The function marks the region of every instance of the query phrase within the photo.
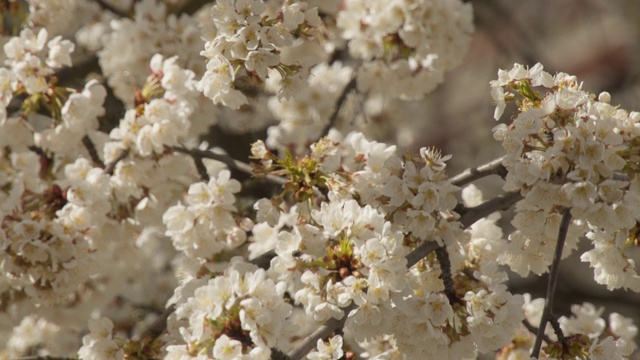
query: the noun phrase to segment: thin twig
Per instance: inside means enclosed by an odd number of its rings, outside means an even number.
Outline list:
[[[147,337],[156,338],[160,336],[166,329],[166,326],[168,318],[175,310],[175,305],[171,305],[164,310],[140,335],[139,338],[143,339]]]
[[[562,253],[571,219],[571,215],[570,208],[565,208],[562,217],[558,234],[558,237],[549,275],[549,280],[545,300],[545,304],[533,349],[532,350],[531,357],[538,358],[542,343],[543,337],[547,323],[553,316],[553,312],[552,312],[554,297],[559,273],[559,269]]]
[[[522,322],[523,326],[531,333],[533,334],[537,334],[538,330],[538,328],[537,328],[530,323],[527,319],[524,319]],[[553,341],[545,334],[543,334],[543,340],[548,343],[550,343]]]
[[[202,157],[198,156],[194,156],[191,158],[193,158],[196,168],[202,180],[207,182],[211,179],[208,173],[205,165],[204,165]]]
[[[318,339],[322,339],[327,337],[333,333],[337,329],[343,327],[347,319],[347,315],[357,306],[352,303],[351,305],[344,309],[343,313],[344,313],[343,317],[339,320],[332,318],[324,323],[323,325],[311,334],[302,342],[295,347],[288,353],[288,357],[292,360],[300,360],[315,348]]]
[[[512,191],[500,195],[490,200],[471,208],[467,208],[463,206],[455,209],[462,216],[459,220],[465,229],[477,221],[493,213],[494,212],[508,209],[523,198],[519,191]]]
[[[193,149],[188,149],[183,147],[179,147],[171,147],[172,150],[189,155],[193,157],[197,157],[211,159],[219,161],[225,164],[229,167],[254,176],[253,168],[248,164],[235,159],[228,155],[215,153],[207,150]],[[285,185],[289,181],[285,178],[273,175],[265,175],[264,178],[278,185]]]
[[[117,164],[124,159],[129,155],[130,151],[129,149],[125,149],[118,155],[116,159],[115,159],[110,163],[105,166],[104,171],[106,173],[110,175],[113,175],[113,171],[114,171]]]
[[[91,159],[94,163],[104,168],[104,164],[100,158],[94,143],[88,135],[86,135],[82,138],[82,142],[84,146],[88,152]]]
[[[561,344],[563,353],[569,353],[570,349],[569,350],[569,345],[563,331],[557,318],[552,314],[550,320],[549,318],[549,322],[553,329],[557,337],[559,343]]]
[[[502,165],[502,161],[504,160],[506,156],[504,156],[493,160],[487,163],[474,168],[470,168],[465,170],[459,174],[451,178],[450,179],[452,184],[461,187],[467,184],[484,177],[492,175],[498,175],[503,178],[506,176],[507,172],[506,168]]]
[[[434,251],[439,247],[438,243],[435,241],[429,241],[425,242],[406,255],[407,263],[407,268],[411,268],[419,261]]]
[[[451,305],[452,304],[460,302],[460,300],[457,296],[454,289],[454,281],[453,283],[451,264],[448,252],[447,251],[446,246],[440,246],[435,250],[436,256],[440,265],[441,272],[439,278],[442,280],[445,287],[444,291]]]
[[[104,10],[106,10],[120,17],[128,18],[132,17],[124,11],[113,6],[107,2],[103,0],[92,0],[95,2]]]
[[[339,113],[345,102],[348,96],[352,91],[356,89],[356,76],[354,75],[344,88],[342,92],[336,102],[336,105],[332,113],[329,118],[327,125],[323,129],[321,133],[320,138],[326,136],[334,125],[337,120]]]

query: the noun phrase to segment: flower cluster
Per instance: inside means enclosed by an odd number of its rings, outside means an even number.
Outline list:
[[[64,158],[68,161],[74,161],[77,151],[75,144],[81,142],[83,137],[88,136],[97,136],[98,122],[98,118],[106,113],[103,106],[106,95],[106,90],[103,85],[95,80],[90,80],[81,91],[72,91],[69,95],[66,101],[60,110],[60,121],[53,126],[48,127],[39,132],[35,138],[35,144],[45,150],[55,154],[59,158]]]
[[[47,42],[48,34],[46,29],[40,29],[36,35],[31,29],[26,29],[20,32],[20,37],[13,37],[3,46],[6,57],[5,64],[9,66],[15,79],[2,79],[5,81],[9,80],[9,86],[15,91],[23,91],[28,94],[45,93],[49,85],[47,77],[53,74],[53,69],[71,65],[70,55],[76,46],[68,40],[64,40],[59,36],[52,39]],[[1,84],[0,88],[6,88],[7,84]]]
[[[463,233],[455,211],[456,201],[453,194],[458,189],[445,177],[446,158],[433,149],[421,149],[420,156],[395,156],[395,148],[366,140],[361,134],[352,133],[339,144],[325,138],[312,146],[311,160],[301,161],[304,171],[315,170],[303,178],[322,180],[308,183],[300,187],[328,187],[328,201],[324,202],[307,217],[304,210],[292,209],[287,213],[265,200],[256,204],[259,222],[254,229],[254,244],[260,244],[263,251],[273,246],[278,256],[271,261],[271,271],[288,285],[289,291],[317,322],[332,317],[342,319],[346,307],[353,303],[356,307],[350,311],[344,328],[362,345],[392,341],[394,345],[383,352],[399,351],[409,358],[416,358],[428,353],[435,358],[452,354],[454,358],[472,356],[476,351],[485,352],[498,349],[511,341],[513,329],[518,328],[523,317],[514,316],[523,304],[522,297],[508,293],[505,284],[506,274],[498,272],[494,262],[501,239],[501,232],[495,232],[495,216],[479,225],[469,233]],[[452,266],[446,258],[432,257],[407,274],[405,254],[426,241],[449,247],[441,252],[452,254]],[[274,158],[259,142],[252,147],[254,157],[259,158],[265,168],[276,169],[284,163]],[[454,274],[451,284],[446,284],[438,278],[446,266]],[[417,339],[410,334],[415,328],[428,329],[424,334],[433,340]],[[481,201],[481,194],[476,190],[467,190],[465,197],[476,202]],[[285,166],[287,172],[296,173],[294,169]]]
[[[56,157],[66,157],[72,161],[77,151],[74,147],[84,136],[95,131],[98,127],[97,118],[104,114],[103,103],[106,96],[106,89],[95,80],[87,82],[82,91],[58,87],[53,78],[54,69],[71,65],[71,54],[75,47],[73,43],[58,36],[47,42],[48,34],[46,29],[42,29],[36,34],[28,28],[21,32],[20,36],[11,38],[4,46],[4,51],[7,56],[5,62],[10,68],[0,68],[0,101],[4,106],[0,107],[0,128],[4,134],[14,134],[4,139],[6,143],[11,144],[24,141],[26,146],[35,144],[44,150],[55,153]],[[30,121],[39,132],[37,136],[33,136],[33,132],[20,117],[8,117],[5,110],[14,96],[29,95],[22,107],[25,115],[31,115]],[[33,114],[43,111],[51,115],[51,121],[43,121]],[[42,54],[45,44],[48,49],[46,56]],[[26,140],[27,135],[32,139]]]
[[[314,360],[338,360],[342,358],[344,354],[343,348],[343,339],[341,335],[337,335],[332,337],[326,342],[319,339],[316,347],[317,351],[312,351],[307,355],[307,359]]]
[[[166,3],[153,0],[145,0],[135,3],[134,11],[135,15],[134,19],[122,18],[109,21],[112,32],[106,37],[104,47],[99,53],[99,60],[103,73],[117,96],[128,105],[132,105],[135,93],[135,88],[144,84],[148,71],[147,64],[154,54],[161,54],[166,57],[180,56],[180,65],[199,74],[204,70],[197,55],[202,47],[198,22],[194,19],[186,15],[178,16],[174,14],[167,14]]]
[[[167,359],[179,359],[199,356],[218,359],[268,359],[271,352],[270,348],[276,346],[279,334],[292,310],[292,306],[283,299],[285,287],[269,278],[264,270],[236,258],[231,260],[224,273],[211,279],[194,289],[192,295],[177,305],[176,318],[180,325],[180,340],[167,346]]]
[[[493,99],[497,102],[495,117],[500,117],[508,101],[517,100],[518,111],[510,125],[500,124],[494,128],[494,137],[502,143],[507,155],[503,163],[509,171],[506,179],[505,190],[521,190],[526,199],[517,206],[517,214],[513,222],[518,230],[509,237],[511,242],[500,260],[522,275],[532,271],[539,274],[545,271],[551,260],[551,250],[554,246],[562,208],[571,208],[571,214],[575,221],[569,230],[568,249],[574,248],[580,234],[586,232],[595,249],[582,254],[582,261],[589,261],[596,270],[596,280],[612,289],[622,287],[640,291],[640,278],[633,262],[623,250],[636,239],[640,207],[640,199],[637,157],[640,114],[627,112],[609,104],[610,96],[603,92],[596,101],[595,96],[583,90],[575,77],[561,72],[553,77],[538,64],[528,69],[517,63],[512,70],[499,72],[499,79],[491,82]]]
[[[372,354],[384,358],[397,350],[408,358],[471,358],[478,352],[486,352],[498,349],[511,341],[514,330],[519,327],[523,316],[518,314],[523,303],[522,296],[509,294],[504,284],[485,284],[486,277],[480,277],[476,282],[469,278],[465,284],[477,283],[477,288],[467,291],[460,303],[452,303],[445,295],[438,291],[430,291],[424,286],[415,290],[413,295],[393,298],[391,304],[387,303],[374,311],[369,311],[369,320],[362,323],[363,315],[356,313],[353,317],[353,322],[348,321],[346,327],[353,332],[360,341],[365,340],[369,343],[384,343],[390,340],[386,334],[390,334],[394,345],[386,348],[380,347],[377,353]],[[414,329],[422,329],[420,338],[413,335]],[[426,283],[436,284],[433,280]]]
[[[28,296],[37,304],[53,304],[73,301],[76,293],[84,282],[88,280],[95,270],[92,264],[93,259],[91,239],[81,231],[61,223],[55,216],[57,208],[66,202],[60,186],[54,185],[42,194],[35,194],[24,191],[22,205],[9,212],[5,212],[0,227],[0,268],[3,277],[14,291],[18,291]]]
[[[83,344],[78,351],[78,356],[82,359],[90,359],[94,358],[105,359],[119,359],[124,357],[124,351],[114,340],[113,333],[113,323],[107,318],[101,318],[99,319],[90,319],[88,322],[88,326],[90,333],[84,336],[82,340]]]
[[[452,244],[460,233],[460,226],[456,220],[458,216],[453,210],[457,203],[454,194],[457,188],[451,184],[446,174],[446,162],[451,156],[444,156],[436,149],[422,148],[419,155],[397,156],[395,147],[367,140],[361,133],[351,133],[345,139],[322,140],[313,146],[311,156],[319,159],[320,167],[336,174],[329,183],[331,191],[342,198],[346,193],[356,194],[362,203],[372,205],[394,221],[411,238],[405,240],[406,245],[414,245],[427,241],[436,241],[440,244],[446,243]],[[349,174],[346,182],[344,177],[345,173]]]
[[[355,57],[366,61],[358,71],[358,88],[364,92],[370,91],[383,94],[388,97],[400,97],[406,99],[420,98],[425,94],[432,91],[443,80],[444,72],[455,67],[461,62],[470,41],[470,35],[473,31],[473,26],[471,6],[460,1],[440,0],[422,0],[418,1],[396,0],[392,1],[384,0],[369,1],[357,0],[344,1],[344,9],[338,13],[337,22],[344,38],[348,40],[350,53]]]
[[[285,63],[280,56],[280,49],[293,46],[296,39],[300,37],[313,37],[315,28],[322,24],[316,7],[308,7],[308,3],[301,1],[292,2],[249,0],[237,1],[227,0],[217,2],[210,12],[215,29],[214,35],[207,39],[204,50],[201,54],[207,58],[207,69],[199,85],[199,89],[216,103],[236,109],[248,102],[247,97],[236,87],[236,83],[242,75],[262,82],[278,73],[281,77],[279,93],[280,98],[288,98],[303,87],[309,69],[297,64]],[[271,69],[276,70],[272,76]]]
[[[234,204],[236,200],[234,194],[240,191],[240,184],[237,180],[231,179],[229,170],[221,170],[217,177],[210,179],[209,183],[195,183],[191,185],[185,198],[187,206],[180,204],[170,207],[163,216],[163,221],[167,227],[166,235],[171,237],[175,248],[190,257],[196,257],[205,259],[209,258],[225,249],[232,249],[243,244],[247,237],[245,231],[236,224],[233,215],[236,209]]]
[[[136,107],[127,111],[118,128],[113,129],[110,135],[111,139],[116,140],[108,145],[110,154],[106,156],[108,161],[113,161],[119,151],[130,150],[135,154],[142,156],[164,153],[165,147],[176,146],[188,133],[190,124],[189,117],[193,113],[196,101],[196,96],[194,74],[191,70],[185,70],[176,65],[177,57],[165,59],[160,55],[155,55],[151,60],[151,74],[148,78],[146,83],[136,98]]]
[[[76,30],[80,29],[96,15],[99,11],[99,7],[97,3],[74,0],[30,0],[25,2],[28,4],[28,10],[25,22],[29,24],[32,28],[46,28],[49,33],[53,35],[72,36]],[[130,0],[112,0],[111,2],[122,8]]]

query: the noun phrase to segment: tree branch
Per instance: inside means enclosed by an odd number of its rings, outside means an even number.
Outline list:
[[[94,163],[104,168],[104,164],[98,155],[97,149],[96,149],[95,145],[89,136],[90,135],[86,135],[82,138],[82,142],[84,146],[88,152],[91,159]]]
[[[422,244],[406,255],[407,263],[407,267],[408,269],[412,267],[419,261],[434,251],[439,247],[438,243],[435,241],[427,241]]]
[[[322,339],[327,337],[333,333],[337,329],[343,327],[346,321],[348,313],[357,307],[352,303],[351,305],[344,309],[344,316],[339,320],[332,318],[324,323],[323,325],[311,334],[302,342],[295,347],[288,353],[288,357],[292,360],[300,360],[315,348],[318,339]]]
[[[549,280],[545,300],[545,304],[533,349],[532,350],[531,357],[538,358],[541,347],[544,334],[547,323],[553,316],[553,312],[552,312],[554,297],[559,273],[559,269],[562,253],[571,219],[571,215],[570,208],[565,208],[562,217],[559,229],[557,242],[553,259],[549,275]],[[563,338],[563,334],[558,334],[559,339]]]
[[[487,163],[474,168],[469,168],[454,177],[450,178],[452,184],[461,187],[467,184],[484,177],[492,175],[498,175],[503,178],[506,176],[507,172],[506,168],[502,165],[502,161],[507,157],[505,156],[498,158],[493,160]]]
[[[456,207],[455,211],[459,213],[461,217],[459,220],[465,229],[477,221],[489,215],[494,212],[508,209],[523,198],[519,191],[512,191],[500,195],[477,206],[469,208],[462,206]]]
[[[189,155],[195,158],[197,157],[211,159],[219,161],[225,164],[229,167],[235,169],[253,176],[254,175],[253,168],[248,164],[233,158],[228,155],[215,153],[207,150],[193,149],[186,149],[188,148],[174,146],[170,148],[177,152]],[[285,185],[288,180],[282,177],[271,175],[265,175],[264,178],[278,185]]]
[[[120,153],[116,159],[115,159],[110,163],[105,166],[104,171],[106,173],[110,175],[112,175],[116,165],[121,161],[127,157],[129,155],[130,151],[129,149],[125,149]]]
[[[537,328],[530,323],[527,319],[523,319],[522,323],[529,332],[533,334],[537,334],[538,330],[538,328]],[[548,343],[552,342],[552,341],[545,333],[543,336],[543,340],[547,342]]]
[[[347,98],[351,91],[355,90],[357,84],[356,80],[356,76],[354,75],[344,88],[342,92],[336,102],[336,105],[332,113],[329,118],[327,125],[323,129],[321,133],[320,138],[326,136],[334,125],[337,120],[339,113]]]

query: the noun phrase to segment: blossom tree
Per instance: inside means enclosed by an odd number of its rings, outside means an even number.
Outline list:
[[[0,359],[392,359],[471,359],[489,355],[499,359],[628,359],[635,355],[638,329],[631,318],[575,297],[567,313],[559,315],[554,304],[561,263],[573,253],[594,270],[584,276],[607,291],[619,289],[640,293],[640,276],[636,267],[640,230],[640,114],[612,104],[610,93],[589,93],[575,75],[547,71],[535,61],[501,70],[485,92],[495,106],[492,136],[503,147],[501,157],[452,175],[449,155],[431,145],[412,152],[380,137],[403,138],[400,130],[417,126],[417,101],[429,96],[463,60],[474,36],[473,5],[459,0],[221,0],[217,1],[97,0],[0,1],[0,248]],[[513,278],[549,274],[543,298],[512,286]],[[486,199],[474,182],[498,174],[503,193]],[[512,209],[505,223],[500,212]]]

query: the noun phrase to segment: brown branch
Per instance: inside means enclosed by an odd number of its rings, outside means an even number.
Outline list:
[[[208,175],[206,167],[204,164],[202,157],[198,156],[194,156],[191,158],[193,158],[196,168],[202,180],[208,182],[210,178],[209,173]]]
[[[465,170],[459,174],[451,178],[450,179],[452,184],[461,187],[467,184],[484,177],[492,175],[498,175],[504,179],[506,176],[507,172],[506,168],[502,165],[502,161],[507,157],[503,155],[503,157],[495,159],[487,163],[474,168],[470,168]]]
[[[105,166],[99,156],[96,148],[95,145],[89,136],[90,135],[86,135],[82,138],[82,142],[84,146],[88,152],[90,157],[93,162],[99,166],[104,168]]]
[[[114,171],[117,164],[124,159],[129,155],[130,151],[129,149],[125,149],[118,155],[116,159],[115,159],[110,163],[105,166],[104,171],[106,173],[110,175],[113,175],[113,171]]]
[[[356,81],[356,76],[354,75],[350,81],[345,86],[342,92],[336,102],[336,105],[332,113],[329,118],[327,125],[323,129],[321,133],[320,138],[326,136],[334,125],[337,120],[339,113],[345,102],[348,96],[352,91],[356,89],[357,82]]]
[[[435,241],[427,241],[422,244],[406,255],[407,263],[407,268],[411,268],[419,261],[434,251],[439,247],[438,243]]]
[[[451,266],[449,255],[447,251],[446,246],[439,246],[435,251],[436,256],[439,263],[441,272],[439,278],[442,280],[445,287],[444,291],[451,305],[455,303],[459,303],[460,301],[455,292]]]
[[[565,208],[562,217],[558,233],[558,237],[549,275],[548,285],[545,300],[545,304],[533,349],[532,349],[531,357],[538,359],[547,322],[553,318],[553,304],[556,287],[559,274],[559,267],[568,229],[571,222],[571,213],[570,208]],[[559,339],[563,338],[563,334],[557,334]]]
[[[225,164],[229,167],[253,176],[254,175],[253,168],[248,164],[235,159],[228,155],[215,153],[207,150],[193,149],[186,149],[188,148],[174,146],[170,148],[177,152],[189,155],[195,157],[211,159],[219,161]],[[282,177],[271,175],[265,175],[263,178],[278,185],[285,185],[288,180]]]
[[[156,338],[158,337],[165,331],[168,318],[175,310],[175,305],[171,305],[164,310],[140,335],[139,338],[143,339],[147,337]]]
[[[537,334],[538,330],[538,328],[537,328],[530,323],[527,319],[524,319],[522,322],[523,326],[531,333],[533,334]],[[543,336],[543,340],[548,343],[551,343],[552,341],[545,333]]]
[[[455,211],[459,213],[461,217],[459,220],[465,229],[477,221],[497,211],[503,211],[508,209],[523,198],[519,191],[512,191],[500,195],[475,207],[467,208],[463,206],[458,206]]]
[[[300,343],[290,351],[289,350],[288,357],[292,360],[299,360],[305,357],[309,352],[315,348],[318,339],[322,339],[331,335],[335,330],[344,326],[347,318],[347,314],[352,310],[356,308],[355,304],[352,303],[351,305],[344,309],[343,317],[339,320],[332,318],[327,321],[315,331],[307,337],[304,341]]]
[[[269,268],[271,259],[273,259],[276,255],[275,250],[271,250],[264,253],[249,261],[249,263],[253,264],[261,268],[266,270]]]

